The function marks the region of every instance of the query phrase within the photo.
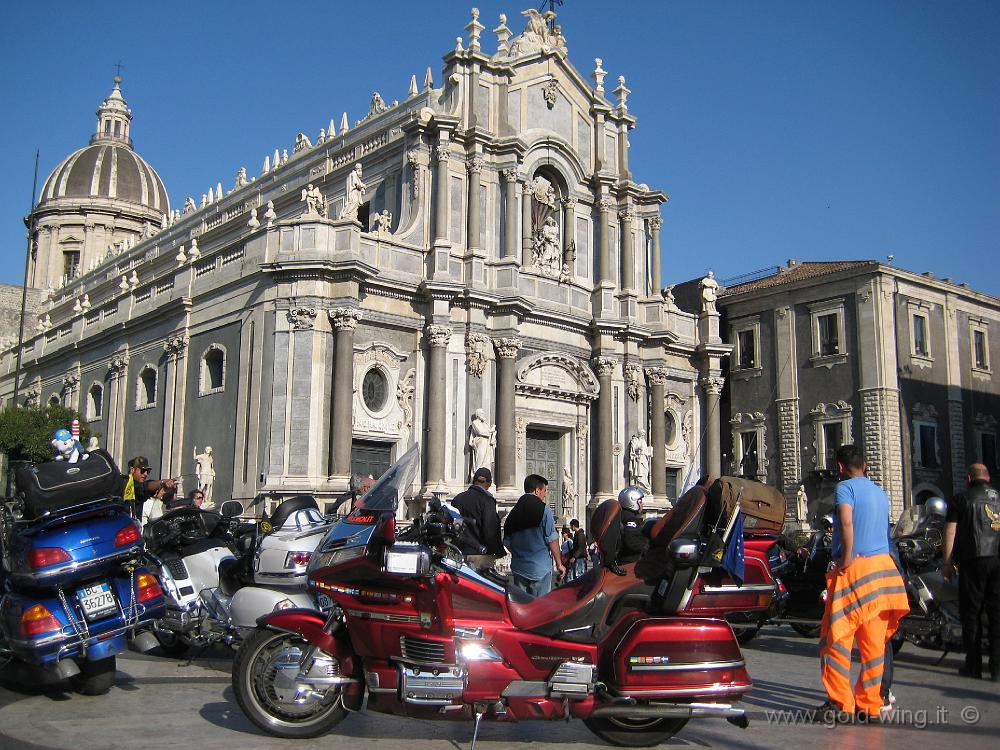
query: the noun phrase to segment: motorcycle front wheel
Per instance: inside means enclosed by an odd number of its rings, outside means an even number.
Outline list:
[[[667,741],[683,728],[689,719],[681,718],[612,718],[597,717],[583,720],[589,730],[602,739],[614,745],[622,747],[651,747]]]
[[[243,642],[234,660],[232,683],[237,702],[244,713],[258,728],[272,735],[284,738],[313,738],[326,733],[346,716],[339,689],[332,690],[323,696],[295,700],[294,685],[282,685],[290,672],[297,671],[303,654],[309,647],[308,643],[297,635],[266,630],[257,630]]]

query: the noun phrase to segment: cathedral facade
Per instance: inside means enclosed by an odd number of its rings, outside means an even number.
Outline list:
[[[560,27],[529,10],[525,31],[514,36],[502,16],[488,53],[476,10],[464,36],[445,57],[441,80],[411,81],[406,101],[388,103],[376,92],[363,119],[330,124],[313,139],[301,132],[252,179],[240,168],[233,183],[172,208],[160,178],[132,149],[130,113],[118,85],[100,107],[94,138],[52,171],[30,220],[34,243],[28,285],[45,290],[45,301],[24,342],[21,384],[14,394],[12,347],[3,351],[3,402],[62,403],[79,409],[118,461],[145,454],[161,476],[179,477],[190,489],[210,447],[215,501],[310,492],[329,499],[348,491],[354,476],[378,473],[418,441],[424,465],[413,496],[460,491],[478,465],[490,466],[499,498],[515,500],[527,472],[546,475],[556,515],[584,517],[587,508],[632,481],[647,485],[661,508],[690,474],[705,468],[718,474],[720,361],[731,348],[720,341],[713,294],[696,314],[681,312],[661,286],[661,206],[668,196],[632,179],[628,135],[635,125],[623,76],[608,90],[600,59],[586,78],[571,63]]]

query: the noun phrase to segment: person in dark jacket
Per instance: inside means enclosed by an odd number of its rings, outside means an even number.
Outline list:
[[[154,480],[147,479],[151,470],[148,460],[142,456],[137,456],[128,461],[128,473],[123,475],[121,479],[121,495],[126,504],[132,511],[134,517],[139,517],[144,502],[150,499],[162,488],[166,490],[176,490],[176,484],[172,479]]]
[[[637,561],[649,547],[649,540],[643,533],[643,526],[644,522],[643,509],[644,491],[638,487],[633,486],[624,488],[619,494],[618,500],[621,507],[622,541],[617,563],[627,563]]]
[[[486,550],[485,554],[466,554],[466,560],[470,566],[481,569],[492,567],[496,559],[506,554],[502,541],[500,521],[496,508],[496,500],[489,490],[492,485],[492,474],[489,468],[481,467],[475,471],[471,487],[455,496],[451,504],[461,515],[475,536]]]
[[[982,612],[986,613],[988,624],[989,648],[989,669],[992,681],[1000,683],[1000,556],[1000,494],[990,486],[990,476],[986,465],[974,464],[969,467],[967,492],[957,494],[948,507],[946,519],[942,574],[947,581],[954,575],[956,561],[959,571],[959,607],[966,664],[958,671],[963,677],[982,678]]]
[[[581,527],[579,520],[574,518],[570,521],[569,526],[572,536],[573,546],[569,554],[569,563],[567,566],[567,579],[570,580],[582,576],[585,571],[586,561],[588,556],[586,532]]]

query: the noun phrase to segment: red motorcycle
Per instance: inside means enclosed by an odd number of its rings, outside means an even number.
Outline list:
[[[395,509],[412,483],[419,463],[415,446],[365,496],[364,503],[330,531],[308,569],[310,587],[334,600],[329,616],[313,610],[287,609],[262,617],[254,634],[245,640],[234,662],[233,686],[240,708],[261,729],[275,736],[304,739],[325,733],[351,713],[363,709],[418,718],[474,720],[473,746],[480,720],[581,719],[597,736],[619,746],[650,746],[672,737],[692,718],[721,717],[745,727],[745,712],[734,705],[752,686],[738,642],[724,620],[688,617],[678,612],[691,596],[687,586],[706,553],[705,541],[680,537],[669,544],[669,557],[677,573],[659,584],[659,609],[654,614],[638,607],[648,602],[640,581],[599,568],[537,600],[505,586],[502,578],[467,567],[456,544],[465,542],[461,521],[446,506],[434,508],[397,535]]]

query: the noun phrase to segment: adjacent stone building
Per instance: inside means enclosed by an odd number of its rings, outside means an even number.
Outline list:
[[[949,498],[964,486],[967,464],[979,460],[995,471],[997,464],[997,419],[1000,391],[992,363],[999,361],[1000,300],[961,285],[873,261],[791,262],[762,277],[726,288],[719,297],[733,353],[729,363],[725,418],[729,425],[727,464],[733,472],[756,477],[784,490],[791,520],[814,522],[817,509],[828,510],[823,473],[837,469],[832,454],[841,443],[861,443],[866,454],[870,476],[888,492],[895,515],[905,506],[934,496]],[[803,519],[795,501],[800,485],[805,485],[809,496],[809,517]]]
[[[492,465],[500,498],[516,499],[525,473],[540,472],[552,480],[549,497],[560,515],[577,516],[630,480],[648,484],[662,507],[685,476],[701,468],[701,434],[718,464],[722,344],[714,302],[696,315],[682,312],[660,293],[661,192],[633,180],[628,135],[635,125],[623,76],[609,93],[600,59],[587,80],[569,61],[565,39],[552,18],[528,10],[526,30],[514,37],[501,16],[494,52],[485,52],[477,10],[463,39],[445,56],[442,77],[412,78],[405,101],[388,103],[376,92],[363,119],[342,119],[265,157],[256,178],[240,168],[232,182],[172,210],[157,174],[131,149],[131,117],[118,83],[100,109],[92,144],[69,157],[50,175],[31,220],[36,252],[28,282],[46,289],[48,300],[24,346],[25,376],[20,402],[59,401],[80,409],[118,460],[145,454],[162,475],[193,482],[196,458],[212,445],[215,499],[310,492],[330,498],[346,491],[353,475],[379,472],[417,440],[422,444],[423,468],[414,494],[454,492],[467,485],[474,461]],[[12,399],[12,350],[6,350],[0,397]]]

